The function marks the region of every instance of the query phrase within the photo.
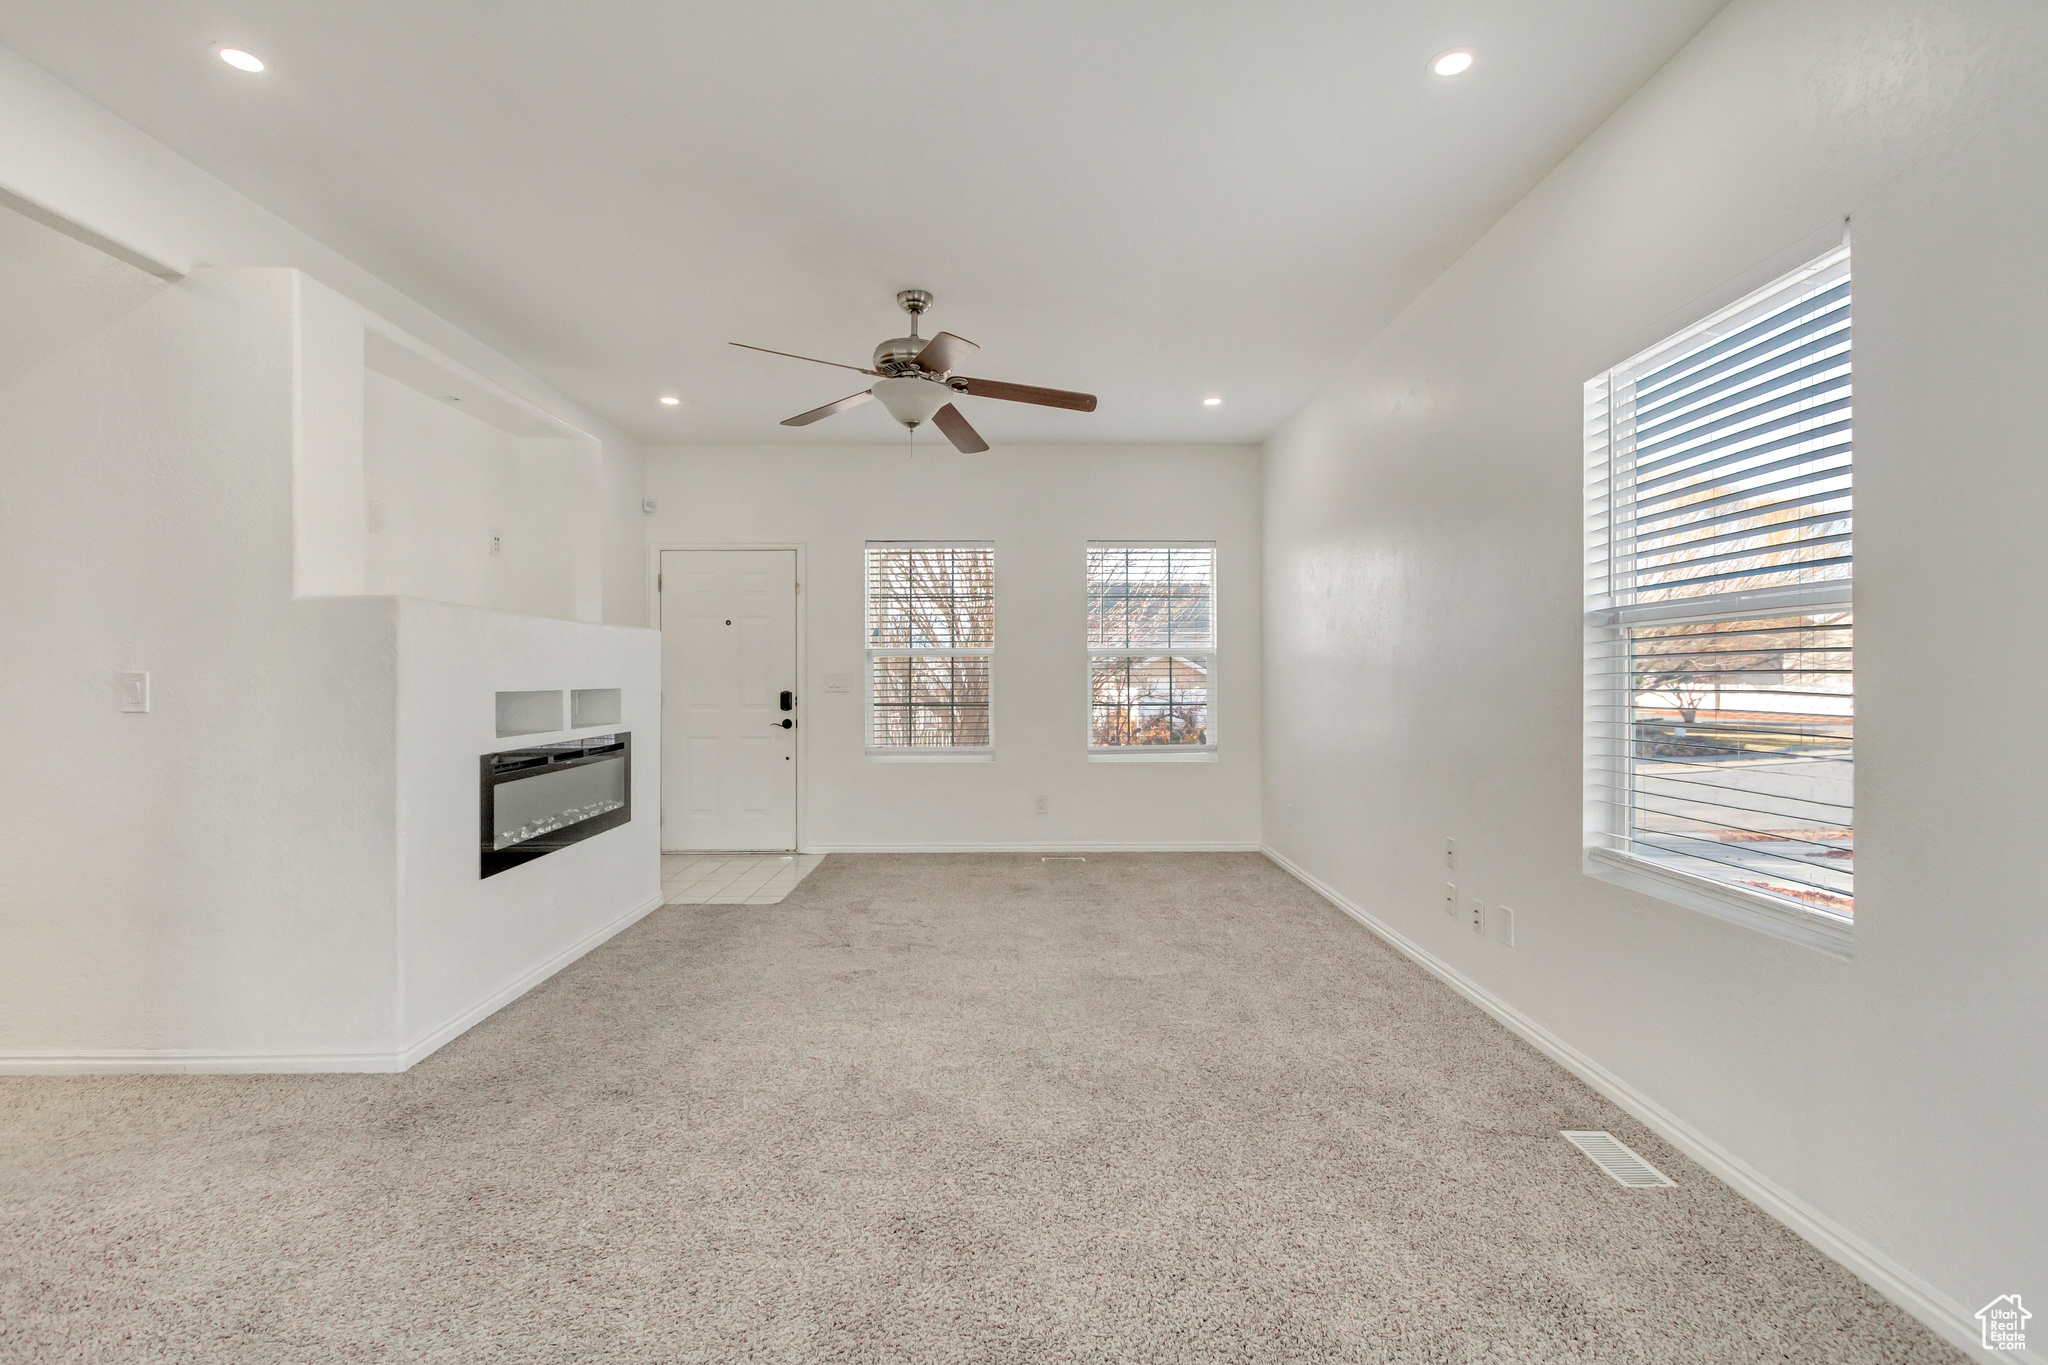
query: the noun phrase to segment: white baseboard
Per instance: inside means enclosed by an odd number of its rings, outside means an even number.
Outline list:
[[[850,853],[977,853],[1010,852],[1026,853],[1157,852],[1262,852],[1262,846],[1254,842],[1195,842],[1034,841],[1003,843],[942,843],[930,842],[909,844],[809,843],[801,850],[807,854]]]
[[[2033,1349],[2020,1353],[1984,1351],[1973,1311],[1797,1197],[1585,1055],[1355,903],[1269,845],[1260,850],[1278,866],[1458,992],[1725,1183],[1947,1341],[1968,1351],[1974,1359],[2008,1361],[2018,1365],[2048,1365],[2048,1358]]]
[[[396,1053],[243,1053],[169,1049],[98,1049],[69,1052],[39,1051],[0,1051],[0,1075],[212,1074],[372,1073],[401,1071]]]
[[[408,1068],[661,906],[664,898],[658,894],[533,968],[521,973],[396,1053],[237,1053],[201,1050],[149,1049],[109,1049],[66,1052],[0,1051],[0,1075],[391,1073]]]
[[[399,1051],[395,1070],[407,1070],[432,1053],[663,905],[664,895],[659,894],[589,934],[537,966],[515,976],[461,1012],[427,1032]]]

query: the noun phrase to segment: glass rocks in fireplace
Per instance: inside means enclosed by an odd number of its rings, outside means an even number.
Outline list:
[[[629,731],[541,746],[482,755],[480,762],[480,876],[488,877],[631,821],[631,737]]]

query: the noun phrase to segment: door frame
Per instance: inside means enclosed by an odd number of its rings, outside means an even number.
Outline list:
[[[808,731],[802,724],[801,698],[810,694],[807,642],[808,600],[801,590],[806,578],[806,545],[801,541],[737,543],[667,542],[650,544],[645,581],[651,628],[662,631],[661,556],[666,551],[794,551],[796,592],[795,641],[799,715],[796,735],[795,848],[798,853],[808,852],[805,840],[808,784]],[[666,773],[668,737],[664,730],[658,761],[659,772]]]

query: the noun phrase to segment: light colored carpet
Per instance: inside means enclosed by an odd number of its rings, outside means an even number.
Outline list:
[[[665,908],[401,1077],[11,1078],[0,1082],[0,1358],[85,1361],[1734,1361],[1921,1362],[1962,1357],[1257,855],[1118,855],[1059,865],[1021,855],[831,857],[781,904]],[[1622,1190],[1556,1134],[1609,1128],[1681,1182],[1677,1190]]]

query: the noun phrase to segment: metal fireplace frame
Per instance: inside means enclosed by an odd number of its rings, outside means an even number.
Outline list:
[[[480,759],[480,878],[487,878],[627,823],[632,819],[632,771],[631,732],[621,732],[529,748],[483,754]],[[494,848],[496,789],[503,784],[552,772],[613,760],[623,761],[623,807],[501,849]]]

